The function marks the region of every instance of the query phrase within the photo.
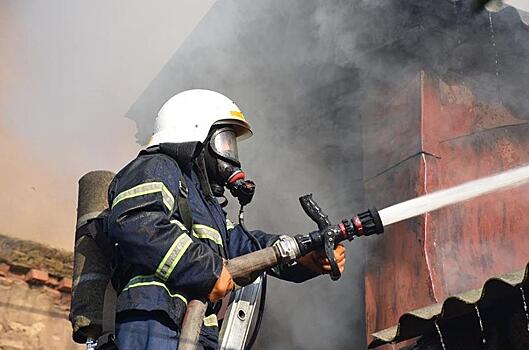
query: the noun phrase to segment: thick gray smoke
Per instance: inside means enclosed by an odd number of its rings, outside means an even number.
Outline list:
[[[363,193],[363,179],[374,174],[364,173],[363,164],[376,162],[376,156],[362,149],[362,121],[386,101],[389,95],[381,93],[397,91],[424,68],[446,80],[465,78],[467,83],[489,98],[499,99],[519,114],[528,116],[526,104],[520,104],[522,93],[527,90],[529,82],[528,64],[516,66],[516,61],[527,60],[529,36],[513,38],[503,34],[526,29],[512,8],[493,16],[499,20],[492,46],[488,13],[471,18],[468,3],[460,1],[393,1],[385,0],[343,1],[303,0],[283,1],[219,0],[128,113],[138,126],[138,141],[143,144],[150,135],[154,116],[164,101],[179,91],[192,88],[206,88],[222,92],[237,102],[254,128],[255,136],[241,145],[243,167],[258,185],[255,201],[248,209],[247,224],[271,232],[295,234],[311,231],[315,228],[299,207],[297,197],[310,191],[335,222],[374,204]],[[348,270],[338,283],[323,277],[298,286],[271,279],[267,309],[260,337],[259,349],[360,349],[365,347],[363,292],[363,240],[357,240],[348,245]],[[497,54],[502,58],[500,63],[495,63]]]

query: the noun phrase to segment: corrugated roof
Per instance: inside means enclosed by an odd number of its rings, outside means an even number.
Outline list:
[[[485,6],[486,9],[491,12],[498,12],[509,6],[515,8],[520,16],[521,21],[527,25],[529,25],[529,4],[523,1],[517,0],[497,0],[495,1],[489,1]]]
[[[476,305],[480,307],[486,307],[495,304],[498,300],[517,293],[521,296],[520,285],[527,291],[529,268],[529,263],[525,269],[489,279],[484,284],[483,288],[473,290],[449,297],[443,302],[405,313],[400,317],[397,325],[392,327],[372,334],[374,340],[369,344],[369,348],[374,348],[387,343],[396,343],[429,333],[434,329],[436,320],[440,322],[454,319],[469,313],[475,313]]]

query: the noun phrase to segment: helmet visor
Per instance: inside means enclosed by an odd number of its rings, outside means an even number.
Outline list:
[[[212,136],[210,144],[214,152],[220,156],[238,162],[238,156],[237,139],[235,131],[231,128],[223,128],[216,131]]]

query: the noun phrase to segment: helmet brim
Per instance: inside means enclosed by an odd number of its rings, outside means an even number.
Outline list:
[[[238,141],[242,141],[252,136],[253,135],[253,131],[251,129],[250,125],[245,121],[237,119],[222,119],[217,121],[212,125],[216,126],[221,125],[226,125],[233,126]]]

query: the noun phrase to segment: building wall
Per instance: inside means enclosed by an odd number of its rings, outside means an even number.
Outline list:
[[[26,275],[9,273],[0,278],[0,350],[35,350],[52,348],[70,350],[83,348],[83,346],[75,344],[71,339],[71,326],[68,320],[68,312],[70,304],[70,295],[66,292],[60,292],[55,286],[34,284],[26,282]]]
[[[381,138],[366,138],[366,151],[377,154],[377,164],[366,167],[365,188],[371,199],[380,208],[529,163],[529,122],[514,115],[500,104],[477,99],[478,93],[459,83],[448,84],[435,76],[422,73],[410,82],[375,116],[364,125],[366,135],[379,129]],[[524,185],[510,190],[494,193],[398,223],[387,228],[385,235],[370,240],[365,277],[367,334],[390,327],[397,323],[399,316],[408,311],[442,301],[450,295],[479,287],[490,277],[524,268],[529,258],[529,241],[524,238],[529,229],[529,185]],[[365,158],[373,159],[372,153]]]
[[[68,318],[68,314],[70,306],[72,281],[70,277],[72,270],[72,253],[56,249],[37,243],[0,235],[0,350],[17,350],[62,349],[69,350],[85,348],[81,345],[74,344],[72,340],[72,328]]]

